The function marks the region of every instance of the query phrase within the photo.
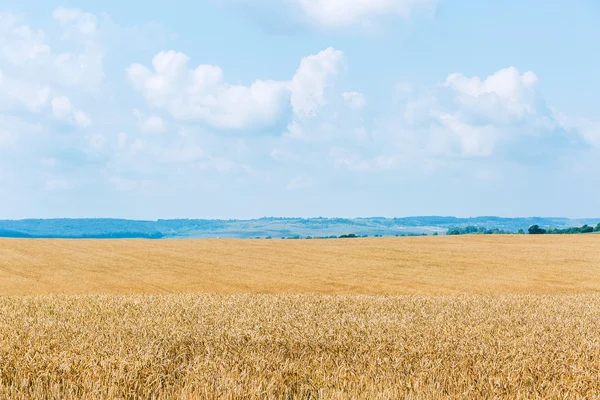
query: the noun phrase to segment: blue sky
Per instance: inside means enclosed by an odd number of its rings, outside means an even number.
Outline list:
[[[266,216],[345,216],[474,215],[595,217],[600,215],[600,119],[597,96],[600,91],[600,3],[594,0],[550,1],[382,0],[208,0],[198,2],[136,1],[64,1],[57,3],[23,0],[4,2],[0,9],[0,218],[59,217],[194,218],[248,218]]]

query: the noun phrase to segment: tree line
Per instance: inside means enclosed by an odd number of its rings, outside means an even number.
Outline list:
[[[580,227],[571,227],[562,229],[556,228],[542,228],[538,225],[533,225],[528,228],[528,234],[583,234],[596,232],[600,232],[600,222],[595,228],[586,224]],[[524,230],[520,229],[516,232],[508,231],[496,228],[492,229],[475,226],[468,226],[464,227],[452,227],[447,230],[447,235],[462,235],[485,234],[525,234]]]
[[[470,226],[464,227],[452,227],[447,230],[447,235],[458,235],[481,234],[508,234],[515,233],[496,228],[492,229],[488,229],[484,227]]]
[[[571,227],[563,229],[551,228],[541,228],[537,225],[533,225],[529,227],[528,232],[530,234],[583,234],[595,232],[600,232],[600,224],[599,222],[595,228],[586,224],[580,227]]]

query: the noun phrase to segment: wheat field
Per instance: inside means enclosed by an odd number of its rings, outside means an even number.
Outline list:
[[[600,291],[600,235],[548,235],[477,236],[383,238],[315,240],[56,240],[0,239],[0,293],[7,295],[81,294],[241,293],[291,293],[417,295],[478,294],[588,293]]]
[[[0,398],[13,399],[241,399],[429,399],[480,398],[545,399],[600,399],[600,235],[555,237],[501,236],[280,241],[252,240],[95,241],[65,240],[0,240],[0,362]]]

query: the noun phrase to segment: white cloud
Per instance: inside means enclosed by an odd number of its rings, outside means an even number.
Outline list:
[[[600,120],[592,120],[584,118],[574,118],[566,115],[555,110],[552,110],[554,116],[560,125],[565,127],[567,129],[580,131],[585,140],[589,145],[600,149]]]
[[[271,124],[281,113],[287,93],[285,82],[267,81],[257,81],[248,86],[228,84],[224,81],[223,72],[219,67],[211,65],[201,65],[193,69],[188,68],[189,57],[182,53],[170,51],[157,54],[152,60],[153,70],[139,64],[133,64],[127,70],[127,74],[134,88],[144,95],[145,99],[154,107],[167,109],[174,118],[182,120],[198,120],[220,129],[240,129]]]
[[[545,154],[545,160],[552,162],[556,157],[585,149],[585,145],[599,142],[598,124],[577,122],[570,125],[546,105],[537,90],[537,76],[532,72],[520,73],[516,68],[506,68],[483,77],[467,77],[461,74],[451,74],[439,84],[421,88],[403,85],[400,95],[392,93],[397,108],[392,112],[375,109],[375,113],[369,116],[354,110],[364,106],[365,95],[357,92],[331,92],[322,98],[322,104],[331,103],[315,116],[307,117],[293,116],[286,133],[269,154],[277,162],[297,166],[323,162],[331,167],[352,172],[381,172],[419,167],[411,174],[437,175],[441,170],[479,159],[502,160],[519,163],[531,162],[533,154]],[[343,101],[336,103],[335,96]]]
[[[92,92],[98,91],[104,78],[103,63],[105,52],[98,38],[99,25],[97,17],[93,14],[76,9],[59,7],[53,11],[53,18],[60,23],[63,31],[62,40],[74,43],[80,43],[83,47],[82,51],[61,52],[54,57],[52,65],[55,70],[55,80],[63,85],[79,87]]]
[[[291,95],[291,104],[293,112],[292,119],[288,124],[284,136],[290,139],[310,142],[315,141],[325,141],[331,138],[331,134],[338,130],[332,126],[330,111],[320,111],[333,104],[340,96],[339,92],[335,92],[336,78],[344,64],[344,57],[342,52],[329,47],[317,54],[303,58],[300,65],[290,83]]]
[[[342,58],[342,52],[329,48],[319,53],[306,57],[302,60],[298,69],[290,81],[256,81],[249,86],[229,84],[224,79],[223,71],[218,66],[208,65],[200,65],[193,69],[189,69],[189,57],[183,53],[173,51],[161,52],[154,57],[152,62],[153,70],[139,64],[130,65],[126,72],[134,88],[141,93],[152,107],[167,110],[175,119],[201,121],[217,129],[242,129],[272,125],[278,119],[289,102],[295,114],[306,116],[313,116],[318,108],[325,104],[324,95],[329,79],[337,74]]]
[[[522,74],[514,67],[510,67],[498,71],[482,80],[478,77],[467,78],[463,74],[457,73],[450,74],[446,80],[446,85],[450,86],[461,92],[468,94],[472,96],[477,96],[488,93],[494,93],[502,98],[516,101],[521,98],[524,91],[533,87],[537,84],[538,80],[537,76],[531,70]]]
[[[565,131],[565,127],[545,104],[537,90],[537,76],[531,71],[520,73],[514,66],[498,71],[486,77],[467,77],[459,73],[450,74],[441,84],[408,95],[404,101],[403,120],[400,126],[407,141],[429,154],[438,156],[471,157],[487,157],[493,155],[498,147],[514,145],[527,138],[548,145],[560,137],[550,138],[559,130]]]
[[[63,96],[53,98],[51,102],[52,114],[54,118],[61,120],[66,122],[73,123],[81,127],[87,127],[91,125],[91,120],[89,115],[73,107],[68,97]]]
[[[63,33],[73,29],[75,34],[63,36],[61,47],[68,51],[55,54],[47,41],[44,31],[35,29],[26,24],[21,17],[8,13],[0,13],[0,111],[17,112],[25,111],[39,115],[46,115],[49,107],[53,118],[87,128],[91,123],[90,115],[74,107],[68,97],[57,93],[97,90],[103,77],[102,66],[103,53],[92,37],[96,29],[96,18],[91,14],[78,11],[58,8],[53,15],[61,23]],[[81,37],[86,35],[90,37],[83,44],[83,50],[79,50]]]
[[[0,46],[2,49],[2,53],[10,63],[18,66],[22,66],[31,61],[40,61],[46,59],[50,53],[50,48],[44,43],[45,39],[43,31],[31,29],[30,27],[21,23],[21,19],[13,14],[7,13],[0,13]]]
[[[535,87],[538,81],[537,77],[531,70],[522,74],[514,67],[510,67],[498,71],[484,79],[477,77],[468,78],[459,73],[454,73],[449,75],[444,85],[452,88],[458,92],[465,95],[468,100],[475,98],[479,102],[483,101],[482,97],[488,96],[493,96],[491,100],[496,102],[495,107],[501,106],[503,110],[497,111],[504,111],[513,116],[523,117],[526,114],[533,114],[536,112],[535,95]]]
[[[291,93],[291,103],[294,114],[304,117],[310,117],[315,115],[318,108],[325,104],[325,99],[324,94],[331,78],[338,74],[341,65],[343,61],[343,53],[330,47],[322,51],[315,55],[311,55],[302,59],[300,65],[290,83]]]
[[[366,99],[364,95],[364,94],[357,92],[346,92],[342,93],[342,95],[348,106],[353,109],[360,109],[365,107],[366,105]]]
[[[52,64],[48,68],[55,73],[49,77],[56,83],[69,87],[81,89],[93,93],[99,91],[104,78],[103,66],[104,52],[99,46],[94,45],[88,47],[82,52],[67,52],[58,54],[54,59]]]
[[[431,129],[430,134],[431,136],[429,141],[427,150],[437,155],[459,155],[468,157],[475,156],[484,157],[492,154],[495,142],[499,139],[498,134],[498,130],[492,126],[473,126],[461,120],[458,116],[450,114],[439,115],[440,127],[435,127]]]
[[[435,5],[435,1],[431,0],[289,0],[287,3],[298,7],[311,21],[319,26],[327,28],[342,28],[354,25],[368,25],[373,24],[375,19],[391,15],[397,15],[405,18],[418,9],[430,9]]]
[[[53,13],[54,19],[61,25],[62,37],[62,46],[66,51],[54,52],[51,47],[46,41],[46,34],[41,30],[37,30],[24,23],[21,17],[8,13],[0,13],[0,68],[2,63],[2,58],[19,69],[12,68],[14,81],[24,81],[30,84],[34,82],[49,85],[57,84],[71,87],[82,88],[88,91],[97,91],[101,85],[104,75],[102,66],[104,57],[104,52],[96,34],[98,28],[96,15],[72,9],[58,8]]]

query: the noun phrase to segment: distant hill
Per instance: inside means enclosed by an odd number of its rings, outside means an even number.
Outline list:
[[[28,219],[24,220],[0,220],[0,237],[7,237],[59,238],[162,238],[163,236],[161,232],[157,230],[155,226],[156,222],[150,221],[140,221],[116,219]]]
[[[347,219],[343,218],[284,218],[268,217],[250,220],[221,220],[187,219],[147,221],[116,219],[46,219],[0,220],[0,237],[27,238],[138,238],[156,239],[167,238],[238,238],[269,237],[276,238],[287,237],[320,237],[339,236],[343,234],[395,236],[422,234],[445,234],[450,227],[459,227],[474,226],[513,232],[522,229],[526,231],[529,226],[536,224],[543,228],[564,228],[586,224],[594,226],[600,222],[600,218],[578,219],[533,217],[525,218],[503,218],[491,216],[464,218],[437,216],[419,216],[415,217],[391,218],[376,217]]]

